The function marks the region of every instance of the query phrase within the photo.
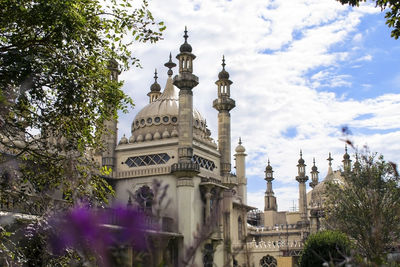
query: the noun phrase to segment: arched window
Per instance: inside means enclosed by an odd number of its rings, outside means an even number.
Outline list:
[[[274,257],[270,255],[267,255],[263,257],[260,261],[260,266],[263,267],[277,267],[277,261]]]
[[[239,215],[238,222],[238,237],[239,241],[242,241],[243,237],[243,223],[241,218]]]

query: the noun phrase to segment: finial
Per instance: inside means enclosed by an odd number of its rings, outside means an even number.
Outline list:
[[[173,62],[172,61],[172,56],[170,51],[169,60],[169,61],[163,65],[169,69],[167,73],[169,77],[171,77],[173,73],[172,68],[176,66],[177,65]]]
[[[270,161],[268,157],[268,165],[270,165]]]
[[[226,67],[225,60],[224,56],[223,54],[222,63],[223,64],[221,64],[223,68],[224,71],[225,69],[225,65]]]
[[[300,148],[300,158],[302,158],[302,150]]]
[[[154,76],[155,82],[157,82],[157,78],[158,78],[157,74],[157,70],[156,68],[154,74],[156,75]]]
[[[329,161],[329,166],[333,165],[332,164],[333,157],[332,159],[331,154],[329,151],[329,156],[327,160]]]
[[[187,31],[188,33],[187,28],[185,25],[185,29],[184,33],[185,33],[183,37],[185,38],[185,43],[187,43],[187,37],[188,39]]]
[[[315,167],[315,156],[313,159],[313,164]]]
[[[346,154],[348,150],[347,149],[347,144],[345,144],[345,152]]]
[[[242,144],[241,137],[239,137],[239,145],[241,145]]]

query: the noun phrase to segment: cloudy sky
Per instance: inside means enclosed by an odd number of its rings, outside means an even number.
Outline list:
[[[240,135],[247,152],[248,203],[263,210],[263,197],[265,189],[264,170],[268,157],[273,167],[275,179],[273,187],[278,200],[278,210],[289,210],[298,201],[298,185],[295,179],[297,172],[296,166],[301,148],[309,173],[314,156],[320,172],[320,180],[326,176],[328,152],[332,152],[334,168],[340,166],[344,148],[341,128],[347,125],[352,133],[350,137],[359,148],[367,144],[372,151],[378,151],[391,161],[400,162],[400,136],[400,40],[390,39],[390,31],[385,24],[384,16],[379,9],[367,5],[353,9],[331,0],[150,0],[149,7],[157,21],[164,21],[167,27],[162,40],[156,44],[140,44],[135,47],[134,53],[141,61],[143,69],[132,69],[120,76],[125,81],[124,90],[133,98],[136,106],[128,115],[120,114],[119,135],[125,134],[130,137],[130,124],[139,110],[148,103],[147,93],[152,82],[154,69],[159,69],[159,83],[164,86],[167,75],[164,65],[170,52],[175,57],[183,40],[182,36],[185,24],[189,31],[189,41],[197,58],[194,62],[194,74],[199,77],[200,83],[194,90],[194,105],[207,119],[213,138],[217,140],[217,111],[212,108],[212,102],[217,94],[215,82],[221,67],[221,57],[225,55],[228,70],[232,81],[231,97],[236,100],[236,108],[231,112],[233,150]]]

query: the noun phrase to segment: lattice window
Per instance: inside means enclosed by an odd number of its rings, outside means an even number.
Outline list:
[[[197,155],[194,155],[192,159],[195,162],[202,168],[204,168],[213,171],[213,170],[215,167],[215,163],[212,161],[201,157]]]
[[[158,154],[146,155],[140,156],[130,157],[124,162],[130,167],[139,167],[153,165],[164,164],[168,162],[170,158],[171,157],[167,154],[165,153],[162,153]]]
[[[260,260],[260,266],[263,267],[277,267],[277,261],[273,256],[269,255],[265,256]]]

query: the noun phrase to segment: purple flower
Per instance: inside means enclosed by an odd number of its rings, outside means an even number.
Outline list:
[[[54,253],[59,255],[64,253],[65,249],[73,249],[77,251],[82,255],[95,256],[101,266],[109,266],[110,256],[110,248],[122,246],[131,246],[136,250],[143,250],[146,248],[145,243],[145,232],[144,215],[140,212],[134,209],[119,205],[111,208],[95,210],[85,207],[75,207],[68,212],[54,217],[50,221],[53,231],[49,241],[51,247]]]

